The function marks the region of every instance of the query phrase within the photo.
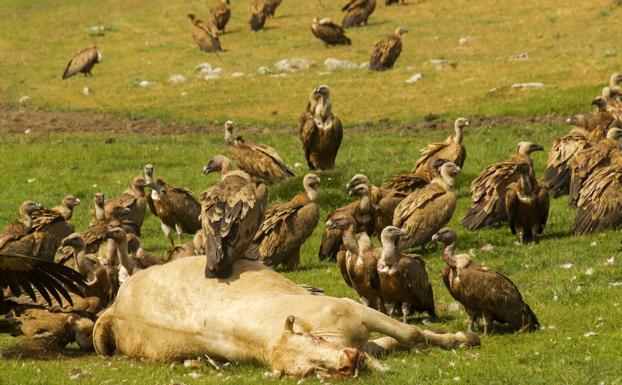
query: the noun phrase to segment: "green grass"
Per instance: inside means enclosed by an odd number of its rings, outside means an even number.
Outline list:
[[[516,246],[508,228],[489,229],[472,233],[462,230],[458,223],[469,205],[468,184],[485,165],[506,158],[514,149],[516,142],[528,138],[546,145],[567,129],[563,126],[531,125],[498,129],[468,128],[465,140],[469,155],[456,187],[460,203],[451,224],[459,230],[461,251],[474,250],[477,260],[512,277],[546,329],[530,334],[506,334],[503,327],[482,340],[482,348],[452,352],[433,349],[393,354],[382,360],[392,369],[389,373],[366,372],[357,382],[364,384],[432,383],[557,384],[620,384],[619,357],[622,352],[621,311],[621,288],[610,284],[622,280],[620,273],[619,231],[576,238],[569,236],[569,226],[576,213],[567,207],[563,198],[554,201],[544,239],[538,245]],[[94,192],[101,190],[110,196],[120,193],[146,163],[153,163],[157,174],[170,183],[201,191],[215,182],[216,176],[204,177],[200,169],[213,154],[227,152],[220,134],[193,136],[157,136],[94,134],[32,134],[28,135],[6,135],[0,139],[0,159],[4,159],[0,174],[0,224],[15,218],[17,205],[25,199],[37,199],[48,205],[56,204],[66,193],[77,194],[88,205]],[[90,355],[85,357],[44,360],[5,358],[0,360],[1,384],[71,384],[70,376],[83,373],[75,383],[94,384],[106,383],[155,384],[183,383],[188,384],[221,383],[227,377],[231,383],[273,383],[262,378],[265,368],[235,365],[220,375],[209,367],[199,370],[200,378],[191,378],[191,370],[178,365],[171,369],[169,363],[152,363],[116,356],[109,360]],[[323,217],[331,210],[346,203],[345,183],[352,174],[364,171],[376,185],[393,173],[411,168],[419,148],[428,142],[445,138],[446,132],[371,131],[347,130],[335,170],[321,173],[320,205]],[[295,281],[325,288],[327,295],[357,297],[344,283],[334,263],[317,261],[317,252],[322,229],[321,223],[302,249],[301,271],[285,274]],[[465,330],[466,314],[448,309],[452,300],[440,280],[442,265],[439,246],[434,246],[425,254],[438,308],[443,321],[432,326],[452,331]],[[249,134],[252,138],[275,146],[289,165],[304,161],[296,134],[286,129],[277,133]],[[148,214],[143,230],[145,248],[164,255],[167,244],[156,218]],[[301,190],[302,169],[295,169],[297,176],[270,188],[270,203],[286,200]],[[89,221],[90,207],[78,207],[74,222],[82,230]],[[5,350],[22,343],[19,338],[0,336],[0,349]],[[542,176],[546,154],[536,153],[535,158],[538,174]],[[616,256],[616,266],[604,266],[605,259]],[[485,243],[495,246],[490,252],[479,250]],[[568,262],[575,266],[567,270],[559,266]],[[116,141],[110,145],[104,143],[111,135]],[[585,274],[588,267],[593,269],[593,275]],[[595,336],[585,337],[587,332],[596,332]],[[306,383],[317,383],[316,379],[308,379]]]
[[[408,123],[432,112],[447,118],[459,115],[541,115],[551,113],[568,114],[587,109],[592,98],[606,82],[612,72],[619,69],[619,46],[614,38],[622,9],[610,0],[581,1],[567,0],[528,2],[485,0],[470,2],[409,0],[404,7],[385,7],[380,1],[368,27],[348,30],[353,46],[326,49],[309,31],[312,17],[330,17],[337,22],[341,21],[340,2],[335,0],[286,0],[278,10],[276,18],[268,20],[266,30],[252,34],[247,26],[249,0],[232,2],[233,15],[222,43],[227,52],[216,54],[201,53],[191,39],[186,13],[191,9],[204,20],[214,0],[150,1],[108,1],[0,0],[0,12],[3,22],[0,26],[0,100],[15,103],[22,95],[30,95],[32,105],[57,110],[84,110],[207,123],[222,123],[227,119],[272,126],[293,126],[305,105],[308,92],[321,83],[331,85],[335,111],[347,127],[386,120],[395,123]],[[411,30],[404,38],[404,50],[394,69],[385,73],[372,73],[364,69],[327,71],[322,64],[329,57],[361,63],[367,61],[372,45],[393,31],[398,24]],[[95,42],[104,54],[103,62],[95,67],[92,78],[75,77],[65,81],[60,79],[64,67],[73,53]],[[316,67],[279,78],[258,75],[257,67],[271,66],[280,59],[300,57],[316,61]],[[192,70],[202,61],[224,69],[223,78],[213,81],[200,80]],[[510,85],[521,82],[543,82],[547,87],[535,90],[514,90]],[[440,58],[455,61],[458,67],[439,70],[429,64],[429,60]],[[105,25],[108,29],[104,36],[89,36],[87,29],[94,25]],[[183,74],[189,81],[172,86],[167,80],[172,74]],[[510,61],[509,57],[527,51],[531,59],[525,62]],[[404,81],[417,72],[425,74],[420,82],[410,85]],[[156,83],[144,89],[136,85],[141,79]],[[458,40],[466,35],[475,38],[460,46]],[[233,72],[242,72],[253,77],[231,78]],[[92,95],[81,95],[84,86],[91,87]]]

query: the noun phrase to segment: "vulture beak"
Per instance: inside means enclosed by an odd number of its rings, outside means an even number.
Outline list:
[[[348,197],[352,197],[356,195],[355,192],[355,190],[350,190],[348,194]]]
[[[75,204],[77,205],[81,203],[81,200],[78,198],[75,199]]]
[[[432,237],[431,240],[434,241],[438,241],[439,239],[439,233],[435,233]]]
[[[203,174],[206,175],[210,174],[210,173],[215,171],[211,163],[211,161],[209,164],[204,166],[202,170]]]
[[[41,210],[45,208],[44,207],[43,204],[36,202],[38,203],[34,203],[36,204],[34,205],[37,210]]]
[[[112,239],[111,234],[111,232],[109,231],[105,233],[103,237],[103,240],[107,240]]]
[[[571,124],[572,122],[572,118],[568,118],[564,121],[568,124]]]
[[[538,144],[534,144],[533,146],[532,144],[531,150],[532,152],[537,151],[544,151],[544,147],[543,146]]]
[[[336,223],[332,220],[329,219],[325,224],[325,227],[328,229],[334,229],[336,227]]]

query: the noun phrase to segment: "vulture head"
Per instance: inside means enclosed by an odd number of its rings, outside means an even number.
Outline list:
[[[567,123],[574,126],[579,127],[586,128],[587,126],[587,121],[584,115],[580,114],[576,114],[567,119],[566,122]],[[594,104],[594,101],[591,103]]]
[[[26,201],[21,204],[19,209],[20,213],[23,217],[30,217],[34,212],[38,210],[41,210],[45,207],[40,203],[39,203],[31,201]]]
[[[314,201],[317,195],[317,194],[316,190],[320,183],[320,178],[317,174],[313,173],[308,173],[303,179],[303,186],[305,190],[309,196],[310,200]]]
[[[454,163],[449,161],[442,164],[439,169],[439,173],[442,178],[449,186],[453,186],[455,177],[460,173],[461,169]]]
[[[442,243],[446,246],[442,256],[447,265],[451,267],[463,268],[468,267],[471,262],[469,255],[465,254],[454,255],[454,250],[457,244],[457,233],[452,229],[448,227],[444,227],[432,237],[432,241],[437,241]]]
[[[112,239],[118,242],[126,241],[127,239],[127,233],[120,227],[116,227],[106,232],[103,237],[103,240],[107,240]]]
[[[224,136],[226,144],[232,145],[234,144],[233,131],[235,127],[234,124],[233,120],[229,120],[225,122],[225,132]]]
[[[120,206],[114,206],[112,210],[111,216],[115,219],[121,221],[126,220],[131,210],[129,208]]]
[[[433,235],[432,240],[433,241],[437,241],[442,243],[447,246],[448,245],[454,244],[454,246],[457,242],[457,233],[453,229],[448,227],[444,227],[435,234]]]
[[[329,229],[334,229],[345,230],[349,228],[354,228],[356,224],[354,219],[352,217],[348,216],[343,216],[345,217],[332,218],[328,220],[325,224],[326,228]]]
[[[62,240],[61,245],[61,247],[71,247],[78,250],[83,250],[85,247],[85,242],[83,236],[79,233],[76,232],[71,234]]]
[[[321,96],[325,98],[328,98],[330,95],[330,90],[328,85],[321,85],[316,88],[315,88],[313,93],[317,96]]]
[[[196,18],[196,17],[195,13],[191,12],[187,14],[187,17],[192,21],[190,22],[194,22]]]
[[[349,190],[351,190],[355,187],[360,184],[364,184],[368,186],[370,186],[370,182],[368,178],[368,177],[363,174],[355,174],[350,180],[345,187]]]
[[[151,164],[147,164],[144,168],[145,179],[149,185],[153,183],[154,166]]]
[[[208,163],[208,164],[203,167],[203,174],[207,175],[213,172],[219,172],[223,174],[229,170],[231,162],[228,158],[222,155],[215,155]]]
[[[617,72],[615,73],[613,73],[610,78],[610,86],[617,86],[621,81],[622,83],[622,74],[621,74]]]
[[[621,128],[613,127],[614,128],[610,128],[607,132],[607,139],[620,140],[618,139],[622,138],[622,130]]]
[[[445,163],[449,162],[449,160],[442,158],[436,158],[435,160],[430,163],[429,164],[431,169],[435,171],[440,172],[440,167],[444,165]]]
[[[600,112],[601,111],[605,111],[607,106],[607,102],[606,101],[602,96],[598,96],[592,100],[591,104],[597,106]]]
[[[528,157],[530,154],[536,151],[543,151],[544,149],[542,145],[533,143],[531,142],[523,141],[525,142],[519,142],[517,145],[517,152],[520,154]]]
[[[381,237],[382,244],[384,245],[386,244],[396,246],[400,238],[406,234],[406,232],[398,227],[394,226],[387,226],[382,230]]]
[[[95,205],[102,207],[104,206],[105,202],[105,197],[104,193],[100,192],[96,192],[94,196],[94,201]]]
[[[467,118],[460,117],[455,120],[454,127],[457,129],[461,129],[465,127],[468,127],[470,124],[469,120],[465,119]]]
[[[365,184],[360,184],[351,189],[348,195],[350,197],[359,197],[359,198],[367,196],[370,194],[370,190],[368,186]]]
[[[397,27],[394,33],[395,36],[400,37],[405,33],[406,33],[409,31],[401,27]]]
[[[81,203],[81,200],[78,198],[72,195],[67,195],[69,196],[64,197],[63,201],[63,205],[68,208],[72,210]]]

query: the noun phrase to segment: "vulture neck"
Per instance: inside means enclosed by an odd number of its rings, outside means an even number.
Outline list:
[[[106,219],[105,211],[104,207],[97,204],[95,204],[95,217],[98,221],[102,221]]]
[[[133,184],[131,188],[134,196],[139,197],[144,197],[145,195],[145,191],[144,186],[141,186]]]
[[[532,160],[530,156],[530,152],[528,148],[526,147],[520,147],[518,151],[518,154],[529,160],[530,164],[532,163]]]
[[[25,211],[24,210],[21,214],[21,217],[20,222],[24,224],[27,229],[31,229],[33,225],[33,220],[32,215]]]
[[[231,146],[234,145],[234,140],[232,132],[228,130],[225,130],[224,138],[226,143],[227,144]]]
[[[306,194],[310,202],[316,202],[316,201],[318,194],[316,190],[311,186],[307,184],[305,184],[304,187]]]
[[[314,120],[319,129],[324,129],[329,127],[332,119],[332,114],[330,101],[329,101],[328,97],[321,97],[321,99],[315,103],[313,112],[314,116]]]
[[[360,197],[359,204],[359,209],[361,213],[366,214],[370,212],[371,207],[371,203],[370,194],[363,195],[365,196]]]
[[[72,217],[73,213],[73,209],[64,204],[63,205],[52,208],[52,211],[56,212],[60,215],[66,220],[70,220]]]
[[[521,173],[521,176],[519,180],[519,185],[521,193],[522,194],[526,196],[532,194],[534,187],[531,182],[529,176],[525,173]]]
[[[442,257],[443,259],[449,267],[454,268],[456,267],[456,259],[454,255],[454,253],[456,246],[457,242],[455,240],[450,244],[446,245],[446,246],[443,251]]]
[[[455,128],[455,134],[453,138],[453,142],[456,144],[462,144],[463,140],[463,128],[458,124],[456,124],[454,128]]]
[[[441,175],[437,177],[431,182],[437,181],[437,183],[442,184],[443,187],[447,190],[448,190],[453,187],[455,183],[455,178],[448,174],[446,170],[442,169],[441,168],[440,174]]]
[[[387,266],[392,266],[397,260],[398,255],[398,251],[395,243],[395,239],[385,236],[387,235],[382,235],[381,238],[382,247],[382,251],[381,258]]]
[[[354,233],[354,224],[350,224],[346,229],[342,230],[342,238],[344,245],[349,252],[354,255],[359,255],[359,249],[357,240]]]
[[[231,165],[229,161],[225,161],[223,160],[220,167],[221,180],[224,180],[231,171]]]
[[[130,276],[133,274],[135,269],[133,261],[130,257],[128,251],[128,245],[127,238],[123,239],[113,241],[116,243],[116,248],[118,252],[120,259],[121,264],[126,270]]]
[[[90,273],[85,263],[85,248],[84,244],[79,246],[72,246],[74,250],[74,257],[77,269],[79,273],[85,277],[87,277]]]

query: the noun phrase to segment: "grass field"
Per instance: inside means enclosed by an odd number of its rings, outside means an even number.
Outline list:
[[[444,139],[447,131],[380,130],[379,124],[413,124],[429,113],[439,114],[446,121],[461,115],[533,117],[551,113],[564,115],[584,111],[613,71],[619,70],[618,22],[622,9],[610,0],[479,1],[409,0],[405,6],[387,8],[380,1],[368,27],[348,31],[353,46],[326,49],[309,31],[311,18],[328,16],[340,21],[340,0],[285,0],[264,32],[250,33],[247,22],[249,0],[232,0],[233,14],[228,33],[220,38],[227,51],[214,56],[199,52],[191,38],[186,13],[192,9],[203,20],[214,1],[179,0],[174,1],[0,0],[0,109],[28,94],[32,106],[45,110],[98,112],[186,123],[217,124],[234,118],[244,134],[275,147],[289,165],[305,164],[295,125],[311,89],[322,82],[332,87],[333,110],[348,126],[335,170],[321,173],[320,207],[322,216],[347,202],[345,184],[353,174],[363,172],[377,185],[397,171],[410,170],[423,144]],[[548,152],[552,139],[568,131],[561,125],[525,124],[489,128],[473,127],[466,130],[467,161],[456,187],[460,202],[451,224],[460,233],[459,251],[473,250],[476,259],[511,276],[545,328],[533,334],[514,335],[499,327],[477,349],[457,351],[426,350],[395,354],[382,359],[391,369],[387,374],[367,371],[355,382],[363,384],[622,384],[619,360],[622,350],[622,275],[619,231],[574,238],[568,232],[575,213],[562,198],[554,201],[545,235],[539,245],[517,246],[507,227],[468,233],[458,225],[469,204],[468,186],[485,165],[508,158],[518,141],[529,140],[543,144]],[[91,199],[96,190],[111,196],[121,193],[147,162],[155,164],[155,173],[168,182],[200,192],[217,181],[215,176],[204,177],[200,170],[213,154],[227,152],[221,132],[197,135],[167,135],[48,132],[41,126],[30,134],[1,134],[0,142],[0,224],[16,218],[18,205],[25,199],[36,199],[51,207],[69,192],[84,199],[73,220],[79,230],[88,225]],[[266,368],[233,365],[221,374],[208,366],[199,370],[116,357],[109,359],[91,356],[44,360],[0,358],[0,384],[137,384],[274,383],[263,376]],[[285,274],[297,282],[324,288],[328,295],[356,298],[332,263],[317,260],[322,223],[303,247],[301,271]],[[367,61],[371,45],[400,25],[411,30],[404,38],[404,52],[392,71],[379,74],[360,69],[327,71],[322,64],[329,57],[360,63]],[[424,253],[442,321],[429,326],[454,331],[466,329],[465,312],[457,311],[439,277],[443,266],[438,245]],[[96,42],[105,60],[94,68],[92,78],[59,79],[66,63],[75,51]],[[280,77],[260,76],[256,69],[293,56],[315,60],[316,67]],[[143,228],[143,247],[164,256],[167,244],[156,219],[149,215]],[[305,169],[295,168],[297,176],[270,188],[270,203],[285,201],[300,191]],[[198,78],[193,68],[204,61],[225,69],[220,79],[208,81]],[[0,351],[7,353],[23,341],[0,334]],[[435,69],[428,60],[441,58],[458,63],[456,68]],[[512,83],[544,82],[544,89],[512,90]],[[87,27],[105,24],[106,36],[89,37]],[[543,174],[547,154],[534,155],[538,176]],[[174,74],[183,74],[189,80],[173,86],[167,79]],[[529,51],[530,61],[510,61],[511,56]],[[404,81],[420,71],[424,78],[413,85]],[[144,79],[154,83],[144,89],[136,84]],[[92,89],[92,95],[82,95],[83,86]],[[232,78],[234,71],[253,76]],[[461,46],[459,38],[473,36]],[[613,266],[604,262],[615,256]]]

